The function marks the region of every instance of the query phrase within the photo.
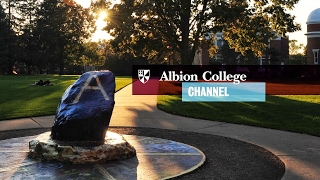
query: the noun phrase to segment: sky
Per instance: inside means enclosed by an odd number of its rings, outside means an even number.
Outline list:
[[[288,33],[290,41],[291,40],[298,40],[298,43],[301,43],[305,45],[307,44],[307,37],[304,35],[307,31],[307,27],[306,22],[310,13],[314,10],[318,8],[320,8],[320,0],[300,0],[299,3],[296,4],[294,9],[292,11],[288,11],[291,12],[289,13],[296,16],[295,22],[301,24],[301,31],[299,31],[292,33]]]

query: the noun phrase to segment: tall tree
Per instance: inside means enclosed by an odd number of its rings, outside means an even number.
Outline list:
[[[42,59],[44,59],[48,62],[51,67],[60,67],[60,74],[62,74],[65,66],[74,63],[74,60],[80,58],[82,54],[83,48],[83,44],[86,40],[88,38],[90,25],[92,25],[90,19],[91,17],[87,10],[79,6],[72,7],[62,2],[54,0],[47,0],[42,4],[38,13],[39,17],[37,22],[37,26],[34,30],[34,35],[37,40],[37,45],[41,55]]]
[[[1,30],[1,40],[2,42],[0,44],[2,44],[1,50],[3,55],[0,59],[1,64],[1,68],[3,72],[8,74],[12,74],[12,71],[15,60],[15,56],[14,55],[16,54],[14,46],[16,45],[16,33],[20,28],[19,24],[17,22],[18,17],[17,16],[15,7],[17,3],[15,0],[9,0],[5,1],[1,1],[0,15],[1,21],[0,32]]]
[[[305,52],[303,52],[305,48],[305,47],[302,43],[298,44],[297,45],[298,41],[294,39],[295,40],[289,40],[289,54],[292,55],[302,54]]]
[[[299,45],[297,40],[289,40],[289,54],[290,54],[289,58],[285,60],[285,64],[296,65],[306,65],[307,63],[307,47],[302,44],[301,42]]]
[[[1,63],[0,73],[4,73],[8,70],[6,70],[8,62],[8,41],[7,37],[9,36],[10,29],[8,24],[8,20],[3,8],[2,7],[0,4],[0,27],[3,27],[1,28],[0,29],[0,65]]]
[[[34,29],[35,29],[37,25],[38,13],[41,2],[37,0],[23,0],[25,1],[20,0],[20,4],[19,2],[16,8],[17,8],[17,12],[21,18],[19,24],[23,25],[19,31],[16,50],[17,49],[19,49],[20,54],[17,54],[17,61],[21,62],[22,63],[26,66],[28,70],[27,72],[30,73],[40,72],[43,70],[42,63],[38,63],[38,57],[39,51],[37,47],[36,46],[36,40],[34,36]]]
[[[84,43],[84,50],[82,54],[84,54],[78,60],[75,64],[83,66],[83,65],[94,66],[103,66],[106,60],[105,48],[103,44],[100,44],[96,42],[88,42]]]
[[[109,22],[106,28],[115,38],[111,43],[120,51],[130,51],[137,56],[149,56],[153,54],[161,52],[162,49],[169,48],[180,54],[182,64],[191,64],[193,60],[195,52],[201,44],[200,39],[209,33],[213,34],[220,32],[224,32],[224,39],[228,41],[230,47],[244,54],[250,49],[258,56],[262,56],[263,49],[267,46],[268,39],[274,36],[273,30],[280,35],[298,30],[300,26],[294,23],[294,17],[286,12],[287,9],[292,9],[299,0],[199,0],[165,0],[161,1],[155,0],[122,0],[120,4],[113,7],[110,11]]]

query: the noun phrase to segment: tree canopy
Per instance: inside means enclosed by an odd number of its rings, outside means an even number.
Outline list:
[[[0,8],[0,43],[0,58],[0,62],[2,65],[6,65],[8,60],[8,41],[7,37],[9,36],[9,27],[6,19],[7,19],[3,9],[1,5]],[[2,66],[0,69],[0,73],[2,71],[5,71],[6,68]]]
[[[10,73],[15,64],[21,64],[29,72],[40,72],[51,71],[60,66],[60,74],[67,65],[85,65],[85,63],[102,65],[108,59],[118,59],[124,57],[128,59],[149,59],[149,63],[184,64],[191,64],[197,51],[201,47],[205,47],[211,53],[216,52],[214,42],[216,33],[221,32],[229,47],[235,50],[236,54],[261,56],[270,38],[276,35],[283,35],[300,29],[299,25],[294,23],[294,16],[288,14],[287,10],[292,9],[299,0],[160,0],[122,0],[120,4],[112,5],[111,1],[105,0],[98,0],[93,2],[90,7],[86,9],[68,0],[69,5],[63,0],[5,0],[0,3],[0,59],[1,66],[0,73]],[[95,31],[94,23],[99,11],[108,10],[106,30],[114,37],[103,49],[99,48],[100,43],[89,43],[90,33]],[[112,53],[106,53],[108,47]]]
[[[38,25],[35,30],[35,34],[40,43],[37,43],[39,49],[41,49],[42,57],[44,58],[48,58],[50,63],[60,66],[60,72],[61,74],[66,63],[72,63],[76,59],[80,58],[82,54],[84,41],[87,39],[89,34],[87,24],[88,13],[83,8],[79,7],[70,7],[64,3],[60,3],[55,0],[46,0],[44,2],[39,10],[39,18],[37,23]]]
[[[86,48],[85,43],[88,41],[90,33],[95,30],[94,25],[93,13],[89,13],[89,9],[85,9],[80,6],[69,6],[62,1],[52,0],[46,0],[42,1],[34,0],[7,0],[1,1],[0,10],[0,20],[1,28],[0,40],[4,39],[0,44],[0,53],[6,55],[0,56],[0,60],[3,68],[2,73],[9,73],[16,62],[24,65],[29,73],[36,72],[45,72],[50,70],[50,73],[59,66],[61,74],[66,65],[79,65],[79,60]],[[92,9],[96,8],[94,5]]]
[[[202,39],[213,39],[216,32],[223,32],[223,37],[228,43],[230,47],[243,54],[251,51],[257,56],[261,56],[264,48],[267,46],[268,39],[272,37],[276,34],[281,35],[299,30],[301,27],[293,22],[295,17],[286,12],[288,9],[292,9],[299,0],[161,0],[122,0],[120,4],[115,5],[110,11],[108,18],[108,24],[106,28],[115,38],[111,43],[118,51],[126,52],[130,52],[137,56],[143,56],[151,58],[156,57],[163,52],[170,50],[176,52],[180,55],[181,64],[191,64],[193,60],[195,52],[201,45]]]
[[[305,53],[307,52],[303,52],[301,51],[306,51],[305,48],[307,47],[302,44],[303,43],[297,44],[298,41],[294,39],[293,40],[289,40],[289,51],[290,55],[306,54]]]

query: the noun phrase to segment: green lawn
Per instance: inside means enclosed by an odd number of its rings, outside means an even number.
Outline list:
[[[51,75],[18,75],[14,76],[0,75],[0,120],[10,119],[39,116],[48,115],[54,115],[58,104],[60,100],[62,95],[69,85],[70,85],[80,76],[72,75],[65,76]],[[132,81],[131,77],[116,77],[116,91],[131,83]],[[53,86],[31,86],[29,85],[40,80],[48,80],[55,85]]]
[[[181,102],[181,96],[158,96],[158,108],[173,114],[210,120],[263,127],[296,132],[320,136],[320,116],[319,112],[320,106],[320,96],[313,96],[297,95],[295,96],[267,96],[266,102],[260,103],[223,103]],[[49,115],[54,115],[58,104],[63,93],[69,85],[70,85],[80,76],[62,76],[54,75],[24,76],[20,75],[12,76],[0,75],[0,120]],[[131,77],[116,77],[116,91],[131,83]],[[55,86],[32,86],[28,85],[41,80],[49,80]]]
[[[275,96],[267,96],[266,102],[252,103],[241,102],[237,103],[229,103],[225,102],[221,103],[207,102],[181,102],[181,96],[171,96],[158,96],[158,108],[167,112],[179,115],[203,119],[240,124],[270,128],[295,132],[304,133],[317,136],[320,136],[320,96],[315,95]]]

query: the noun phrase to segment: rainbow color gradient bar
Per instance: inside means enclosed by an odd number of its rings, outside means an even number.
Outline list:
[[[235,84],[230,82],[225,83],[219,82],[182,82],[182,101],[185,102],[266,102],[266,83],[262,82],[243,82],[239,84]]]

